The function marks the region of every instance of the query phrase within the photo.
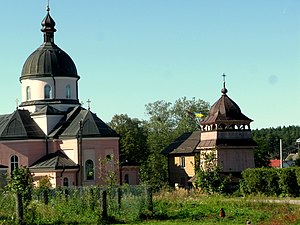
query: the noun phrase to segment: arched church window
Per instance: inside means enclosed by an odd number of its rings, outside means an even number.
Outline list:
[[[46,86],[45,84],[44,91],[44,97],[45,99],[49,99],[52,98],[52,91],[51,86],[47,84]]]
[[[18,168],[19,160],[18,161],[18,156],[14,155],[12,157],[11,155],[10,162],[11,171],[10,171],[12,174],[13,170],[14,170]]]
[[[71,98],[71,88],[69,84],[66,86],[66,98],[69,99]]]
[[[69,180],[66,176],[63,180],[63,186],[68,187],[69,185]]]
[[[89,159],[89,161],[88,159],[85,163],[85,168],[86,180],[94,180],[94,163],[93,161]]]
[[[26,99],[27,101],[31,99],[31,90],[30,86],[27,86],[26,89]]]

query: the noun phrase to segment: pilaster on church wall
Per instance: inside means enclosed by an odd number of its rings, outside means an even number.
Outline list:
[[[114,161],[111,163],[106,164],[105,169],[106,170],[114,170],[116,173],[118,181],[119,183],[119,138],[83,138],[82,142],[83,156],[83,166],[87,160],[91,160],[94,162],[95,170],[95,180],[93,181],[86,181],[84,177],[84,183],[89,184],[99,184],[103,185],[104,184],[102,179],[99,179],[101,176],[100,160],[105,160],[108,155],[112,157]]]
[[[59,149],[63,150],[64,153],[72,160],[77,164],[79,164],[78,150],[79,146],[78,146],[79,144],[78,139],[74,138],[76,139],[66,139],[58,140],[57,143],[57,147],[59,147]]]

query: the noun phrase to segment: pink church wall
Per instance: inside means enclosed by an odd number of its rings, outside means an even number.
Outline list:
[[[19,162],[19,166],[29,166],[46,154],[45,149],[45,141],[43,140],[39,140],[31,141],[25,140],[23,141],[14,141],[0,142],[0,164],[7,166],[9,167],[8,171],[10,171],[10,160],[13,155],[14,155],[18,156]]]
[[[117,179],[117,183],[119,183],[119,138],[100,138],[98,139],[83,139],[82,143],[83,155],[83,184],[88,185],[104,185],[107,177],[107,170],[113,170]],[[89,159],[94,162],[95,172],[95,180],[91,181],[86,180],[85,171],[84,167],[85,163]],[[110,163],[105,163],[105,165],[100,166],[100,160],[105,160],[108,155],[112,157],[113,161]]]

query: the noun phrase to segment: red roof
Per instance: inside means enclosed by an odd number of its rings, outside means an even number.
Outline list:
[[[270,160],[270,164],[268,164],[272,167],[279,168],[280,166],[280,160],[276,159],[278,160]]]

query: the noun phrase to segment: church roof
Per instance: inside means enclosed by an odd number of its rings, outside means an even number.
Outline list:
[[[43,170],[48,169],[46,170],[69,169],[76,169],[80,167],[66,155],[63,151],[59,150],[54,153],[51,153],[43,157],[36,162],[31,166],[30,165],[30,170]]]
[[[170,154],[189,154],[194,152],[200,141],[200,131],[193,131],[195,132],[191,132],[185,133],[180,136],[173,142],[162,151],[161,154],[167,155]]]
[[[74,107],[71,111],[66,114],[54,129],[49,136],[54,138],[73,137],[71,138],[78,137],[81,133],[82,137],[119,137],[119,135],[96,115],[89,110],[83,108],[79,106],[78,107]]]
[[[60,115],[65,113],[49,105],[45,105],[47,106],[44,106],[38,111],[31,114],[32,115]]]
[[[45,135],[41,129],[30,116],[30,115],[29,111],[25,110],[19,110],[14,111],[12,114],[0,115],[0,140],[12,140],[33,139],[41,139],[45,138]]]
[[[242,113],[240,108],[239,107],[232,99],[227,96],[227,90],[225,87],[225,83],[224,81],[224,86],[222,90],[221,89],[222,95],[219,99],[218,99],[216,103],[213,104],[209,112],[207,117],[200,123],[204,125],[208,124],[233,123],[244,123],[248,124],[253,121]]]
[[[28,57],[23,66],[21,77],[20,79],[32,77],[49,77],[53,76],[72,77],[79,78],[75,64],[69,55],[57,46],[54,42],[55,23],[49,13],[50,9],[48,7],[46,16],[42,22],[42,28],[41,30],[44,34],[44,43]]]

